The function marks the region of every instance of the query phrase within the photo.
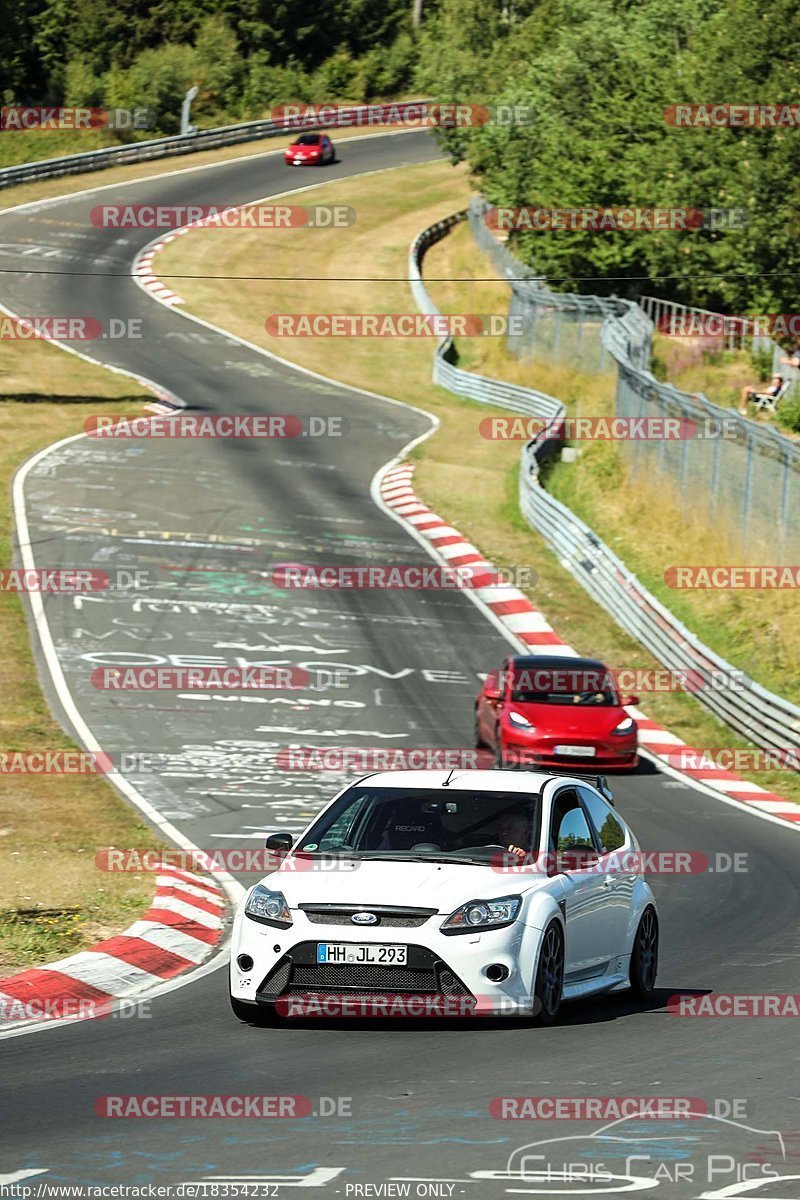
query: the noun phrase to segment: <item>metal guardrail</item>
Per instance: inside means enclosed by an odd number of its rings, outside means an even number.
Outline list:
[[[183,155],[276,136],[298,129],[329,128],[329,124],[309,116],[300,121],[265,119],[138,142],[7,167],[0,169],[0,189],[29,181],[100,170],[110,167]],[[407,107],[418,108],[421,101],[405,101],[394,104],[343,106],[337,109],[337,128],[362,124],[369,129],[369,123],[361,120],[368,112],[376,115],[393,111],[401,112]]]
[[[800,736],[800,707],[768,691],[702,643],[670,611],[647,590],[600,538],[562,503],[547,493],[540,480],[540,464],[555,448],[552,440],[535,438],[522,449],[519,485],[519,506],[528,523],[544,537],[561,562],[601,606],[668,669],[691,672],[698,685],[694,694],[700,703],[738,733],[764,749],[785,750],[796,745]],[[565,410],[560,401],[541,392],[470,373],[453,364],[453,339],[445,338],[436,349],[433,370],[434,381],[449,390],[491,405],[538,417],[561,417]],[[414,297],[421,310],[435,315],[439,311],[427,291],[420,270],[426,249],[446,236],[452,227],[466,217],[460,212],[425,229],[412,243],[409,254],[409,280]]]
[[[749,546],[770,546],[781,560],[792,562],[800,551],[800,527],[796,519],[800,494],[800,443],[778,431],[773,425],[751,420],[734,410],[713,403],[701,393],[692,394],[657,379],[652,372],[653,323],[639,303],[624,299],[554,293],[546,288],[542,279],[532,280],[532,268],[517,261],[506,246],[498,242],[486,219],[491,206],[477,196],[469,207],[469,223],[475,241],[507,279],[511,290],[510,313],[521,315],[527,327],[527,350],[585,370],[602,369],[610,356],[617,369],[616,416],[628,418],[671,416],[695,423],[705,436],[677,441],[630,440],[620,444],[632,477],[659,472],[672,480],[684,511],[704,515],[711,526],[724,522]],[[509,350],[518,354],[525,338],[509,337]],[[705,431],[716,429],[714,437]]]
[[[446,337],[440,342],[434,359],[433,378],[435,382],[452,392],[486,404],[497,405],[522,414],[550,418],[562,417],[566,411],[561,402],[546,394],[527,387],[499,381],[460,369],[454,361],[455,351],[452,337]],[[428,293],[421,275],[420,264],[427,249],[447,235],[452,227],[467,218],[466,210],[452,215],[424,230],[414,241],[410,249],[408,266],[409,280],[413,296],[420,310],[431,315],[439,315],[439,311]]]
[[[704,332],[689,335],[696,338],[707,339],[729,350],[750,350],[751,354],[766,351],[772,353],[776,344],[767,335],[755,333],[752,326],[753,322],[745,318],[734,318],[711,310],[685,305],[651,296],[640,295],[637,301],[653,324],[657,331],[671,337],[686,336],[687,327],[692,328],[692,318],[698,318],[696,325]],[[721,332],[705,332],[716,328]]]

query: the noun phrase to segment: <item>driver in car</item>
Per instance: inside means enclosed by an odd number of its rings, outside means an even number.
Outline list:
[[[512,855],[521,862],[531,855],[531,828],[530,819],[524,810],[518,810],[505,811],[500,820],[499,831],[499,840],[508,853]]]

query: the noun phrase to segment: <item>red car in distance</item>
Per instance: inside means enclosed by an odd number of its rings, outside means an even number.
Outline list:
[[[637,696],[619,694],[610,670],[598,660],[560,656],[540,655],[508,657],[499,670],[488,672],[475,703],[475,745],[492,749],[496,766],[563,767],[570,770],[636,769],[638,762],[637,723],[624,709],[639,702]]]
[[[318,165],[334,162],[336,157],[335,148],[329,136],[323,133],[310,132],[299,135],[295,141],[284,150],[284,157],[286,165]]]

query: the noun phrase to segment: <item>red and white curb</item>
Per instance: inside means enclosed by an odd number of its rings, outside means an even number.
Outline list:
[[[495,620],[514,636],[522,651],[530,654],[555,652],[574,657],[579,653],[562,641],[543,615],[523,593],[505,584],[491,563],[456,530],[419,500],[412,486],[413,465],[402,463],[387,470],[380,480],[380,497],[394,514],[430,543],[437,555],[449,566],[468,566],[486,577],[486,584],[469,589],[489,610]],[[688,766],[681,765],[691,756],[702,763],[703,751],[694,748],[647,716],[637,706],[626,709],[637,721],[639,741],[644,751],[660,760],[673,771],[691,778],[736,801],[788,822],[800,823],[800,806],[745,779],[733,772],[716,765]]]
[[[173,307],[184,303],[183,299],[156,276],[153,270],[153,260],[155,255],[178,236],[188,231],[190,226],[168,233],[159,241],[150,244],[135,257],[132,273],[142,287],[168,306]]]
[[[18,1027],[24,1024],[89,1014],[100,1015],[111,1010],[114,1002],[144,993],[155,985],[200,965],[211,955],[223,935],[225,903],[224,890],[204,876],[165,865],[156,876],[156,890],[152,906],[124,932],[104,940],[86,950],[39,968],[32,968],[0,980],[0,1028]]]

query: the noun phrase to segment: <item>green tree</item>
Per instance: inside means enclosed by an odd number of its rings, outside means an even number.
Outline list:
[[[203,83],[197,53],[193,47],[179,44],[166,44],[157,48],[142,51],[127,70],[113,69],[104,76],[104,104],[110,108],[117,107],[126,108],[143,107],[155,110],[157,132],[167,135],[179,132],[181,102],[188,87],[195,83]]]

